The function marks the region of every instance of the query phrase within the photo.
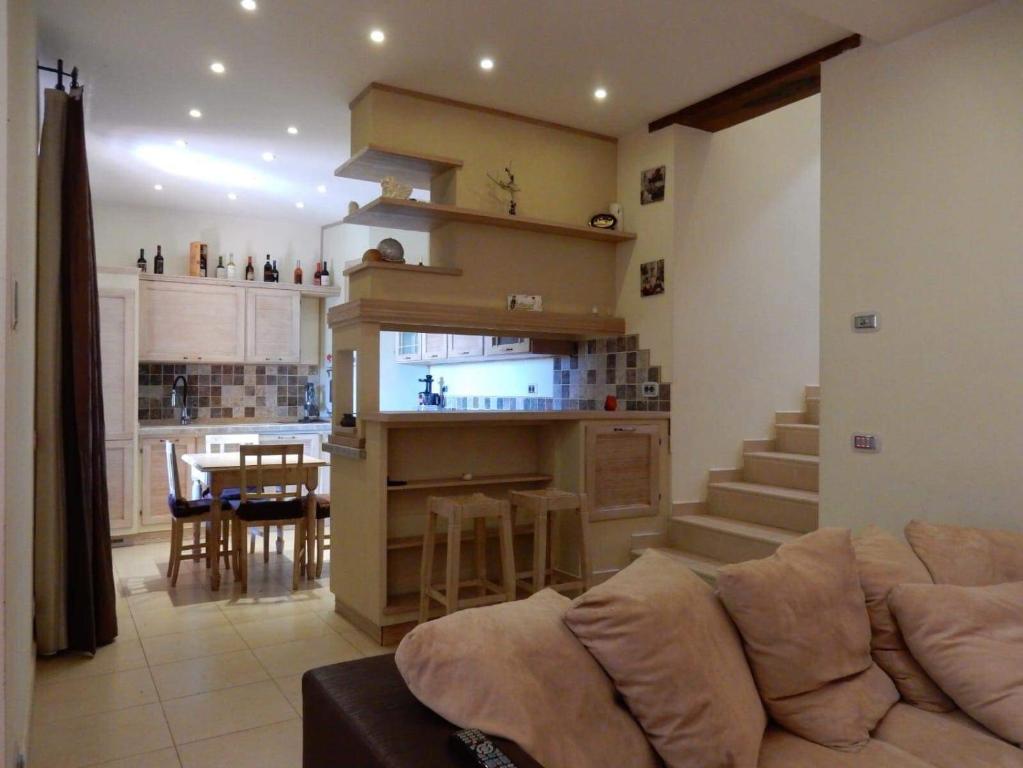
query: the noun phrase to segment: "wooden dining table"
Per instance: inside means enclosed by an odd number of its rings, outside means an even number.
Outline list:
[[[211,525],[210,540],[218,542],[222,540],[222,507],[221,494],[227,488],[242,488],[241,452],[225,452],[221,453],[191,453],[182,455],[180,459],[191,467],[193,478],[198,478],[209,488],[211,499]],[[326,459],[305,455],[301,458],[306,492],[306,555],[307,569],[315,538],[316,522],[316,501],[315,490],[318,484],[319,469],[330,465]],[[279,468],[275,473],[273,466],[281,467],[281,456],[262,456],[263,481],[270,485],[275,484],[275,479],[283,480],[283,473]],[[210,588],[218,591],[220,584],[220,557],[211,557]],[[245,542],[235,542],[233,546],[240,547],[241,555],[246,556]],[[297,463],[297,457],[293,456],[287,458],[289,466]]]

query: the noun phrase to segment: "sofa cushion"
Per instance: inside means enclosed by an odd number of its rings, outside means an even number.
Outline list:
[[[616,698],[613,684],[593,658],[562,621],[571,600],[548,588],[525,600],[466,610],[418,626],[402,640],[396,654],[397,665],[411,692],[425,705],[461,728],[478,728],[484,732],[514,741],[546,768],[619,768],[623,765],[654,768],[658,761],[642,730]]]
[[[795,735],[771,724],[767,730],[763,740],[758,768],[933,768],[930,764],[886,742],[870,739],[859,752],[838,751],[824,747]]]
[[[1023,768],[1023,751],[994,735],[960,711],[941,713],[928,712],[907,704],[899,703],[892,708],[873,733],[873,737],[895,746],[939,768]]]
[[[944,712],[956,708],[953,703],[930,678],[908,650],[888,605],[888,594],[894,586],[904,583],[933,583],[929,571],[905,542],[871,524],[852,541],[861,586],[864,591],[872,635],[871,650],[873,659],[892,679],[904,700],[929,711]]]
[[[913,655],[962,710],[998,735],[1018,745],[1023,744],[1023,581],[982,587],[963,587],[948,585],[899,585],[891,591],[889,602]]]
[[[965,586],[979,586],[1009,582],[1023,581],[1023,533],[928,523],[914,519],[905,527],[905,535],[915,552],[927,567],[935,583]]]
[[[577,598],[564,617],[567,624],[607,672],[667,767],[698,766],[705,768],[754,768],[767,720],[737,632],[711,587],[676,558],[649,549],[636,561],[616,575]]]
[[[857,750],[867,743],[870,731],[899,697],[894,685],[873,662],[870,655],[871,631],[848,530],[822,529],[781,546],[772,557],[721,567],[717,584],[721,598],[740,631],[757,686],[770,715],[781,725],[805,738],[837,749]]]

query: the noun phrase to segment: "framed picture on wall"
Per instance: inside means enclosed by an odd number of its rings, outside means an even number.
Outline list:
[[[657,167],[645,170],[641,172],[641,204],[644,205],[656,202],[663,201],[665,193],[666,173],[666,167],[662,165]]]
[[[665,269],[664,259],[657,260],[640,264],[640,277],[641,281],[640,290],[642,297],[652,296],[664,293],[665,289],[664,285]]]

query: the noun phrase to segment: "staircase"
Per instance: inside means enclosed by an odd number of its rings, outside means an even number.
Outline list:
[[[743,468],[710,470],[706,502],[685,505],[668,521],[668,547],[658,550],[682,561],[704,579],[714,584],[719,565],[770,556],[780,545],[818,528],[819,429],[820,395],[818,386],[807,386],[805,393],[805,409],[801,412],[776,412],[775,439],[745,441]],[[645,547],[640,546],[631,552],[637,558]]]

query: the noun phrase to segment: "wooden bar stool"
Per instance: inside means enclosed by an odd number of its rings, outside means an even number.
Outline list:
[[[428,511],[423,543],[420,585],[420,623],[428,620],[431,599],[444,606],[448,615],[459,609],[515,600],[516,593],[511,512],[509,503],[477,493],[472,495],[448,497],[428,497]],[[487,580],[486,548],[487,538],[486,522],[490,518],[497,522],[501,555],[502,585]],[[447,524],[447,543],[445,588],[443,592],[433,586],[433,565],[438,517],[445,519]],[[475,580],[460,581],[461,534],[463,523],[472,521],[474,530]],[[477,596],[459,599],[460,588],[476,588]]]
[[[555,489],[509,491],[509,502],[514,510],[525,510],[534,513],[533,550],[533,570],[517,572],[518,585],[532,594],[548,586],[560,592],[589,589],[591,580],[589,558],[589,520],[586,494],[572,493]],[[558,569],[554,564],[552,555],[558,551],[558,514],[572,512],[577,525],[579,545],[579,574],[574,574]]]

